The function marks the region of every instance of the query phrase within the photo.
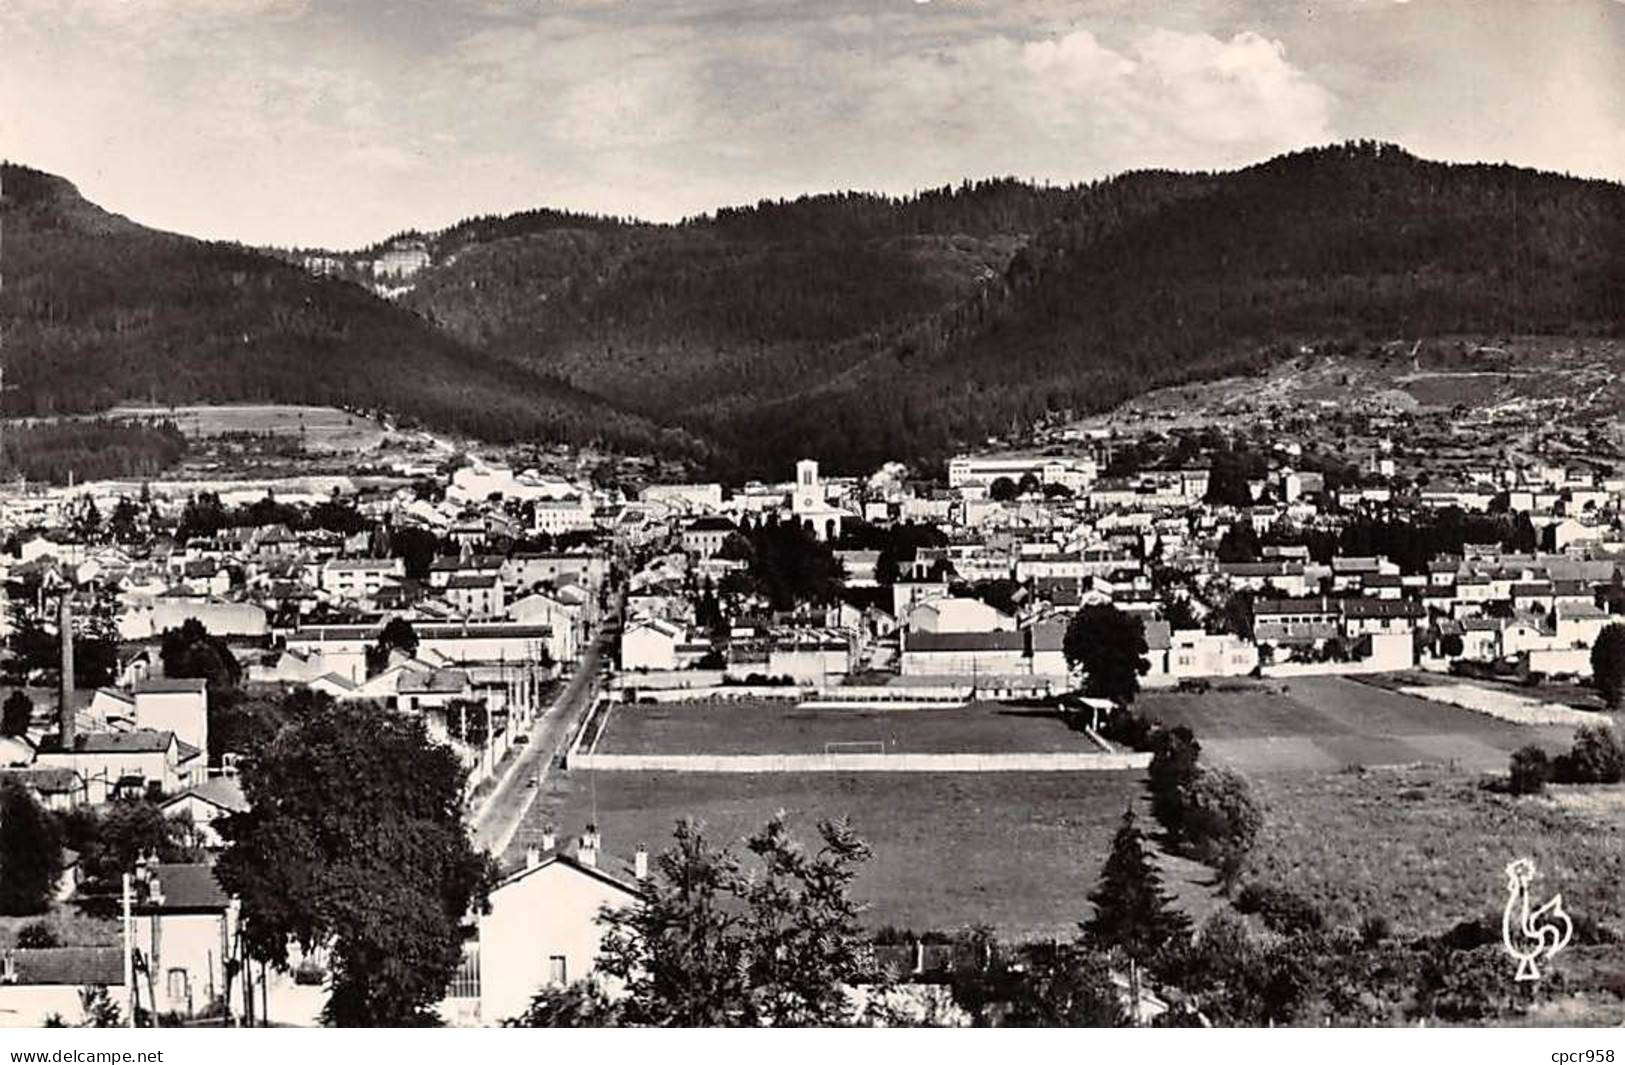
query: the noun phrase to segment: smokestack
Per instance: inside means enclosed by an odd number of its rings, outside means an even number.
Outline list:
[[[64,589],[59,602],[58,628],[60,636],[61,652],[59,692],[59,728],[63,750],[73,750],[75,742],[75,721],[71,698],[74,685],[74,660],[71,589]]]

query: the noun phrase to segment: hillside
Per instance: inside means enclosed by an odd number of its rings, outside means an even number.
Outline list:
[[[8,313],[18,393],[8,410],[87,410],[124,398],[312,400],[375,407],[498,440],[535,436],[689,455],[723,478],[782,477],[796,457],[816,454],[835,470],[860,471],[886,459],[936,460],[952,448],[1055,415],[1096,413],[1152,388],[1262,372],[1308,346],[1357,358],[1395,343],[1451,336],[1470,346],[1509,337],[1619,338],[1625,317],[1625,186],[1501,166],[1432,164],[1388,145],[1357,143],[1298,152],[1231,173],[1134,172],[1086,186],[1050,188],[997,179],[901,198],[841,193],[725,210],[670,226],[545,210],[471,219],[434,234],[401,234],[429,257],[392,304],[338,278],[314,278],[282,260],[334,255],[347,276],[394,241],[365,252],[261,254],[145,230],[84,203],[66,183],[24,170],[18,192],[8,171]]]
[[[1152,387],[1263,369],[1304,343],[1335,343],[1355,352],[1397,338],[1529,335],[1618,338],[1625,319],[1625,187],[1506,167],[1423,162],[1391,146],[1360,144],[1301,152],[1225,175],[1130,174],[1088,189],[1066,219],[1042,232],[1016,255],[997,286],[839,363],[841,375],[822,386],[746,413],[725,411],[708,426],[723,453],[784,457],[799,451],[839,455],[856,467],[896,454],[923,455],[1058,411],[1100,411]]]
[[[5,283],[3,306],[7,364],[5,411],[9,416],[93,412],[125,399],[323,403],[385,409],[405,419],[495,440],[542,439],[584,443],[596,440],[631,449],[694,447],[649,422],[538,371],[493,358],[352,285],[321,278],[244,248],[150,230],[86,202],[66,179],[9,164],[4,169]]]
[[[826,377],[839,344],[917,320],[955,304],[1001,273],[1020,244],[1064,210],[1074,192],[997,180],[900,200],[851,193],[727,210],[670,227],[535,212],[506,219],[476,219],[436,235],[428,242],[435,263],[417,275],[401,302],[465,341],[521,365],[544,368],[578,386],[661,418],[685,421],[691,411],[722,399],[747,405],[815,386]]]

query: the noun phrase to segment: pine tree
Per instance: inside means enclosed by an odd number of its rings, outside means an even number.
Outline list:
[[[1173,900],[1163,889],[1161,877],[1147,854],[1143,838],[1131,808],[1126,810],[1101,874],[1099,884],[1089,898],[1095,909],[1092,918],[1081,927],[1100,947],[1118,947],[1135,960],[1144,963],[1169,943],[1188,938],[1191,927],[1187,916],[1173,907]]]

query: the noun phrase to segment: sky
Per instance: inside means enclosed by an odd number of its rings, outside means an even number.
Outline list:
[[[905,193],[971,178],[1006,175],[1065,184],[1138,168],[1227,169],[1301,147],[1360,137],[1395,142],[1428,159],[1509,162],[1594,177],[1625,179],[1625,0],[608,0],[0,0],[0,157],[64,175],[97,203],[152,226],[206,237],[285,246],[359,247],[406,228],[435,229],[468,216],[546,206],[668,221],[727,205],[839,189]]]

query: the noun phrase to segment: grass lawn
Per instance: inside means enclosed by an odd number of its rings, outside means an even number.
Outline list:
[[[0,946],[15,947],[17,934],[26,926],[42,922],[53,928],[62,946],[95,946],[118,945],[121,941],[120,922],[116,919],[103,919],[86,916],[74,906],[57,903],[46,914],[24,917],[0,916]]]
[[[1093,752],[1097,749],[1084,734],[1069,729],[1052,710],[981,703],[959,708],[912,710],[863,708],[807,709],[775,700],[720,700],[707,702],[621,705],[615,708],[594,752],[621,754],[761,754],[824,753],[827,742],[882,742],[889,753]]]
[[[1261,685],[1252,690],[1191,694],[1160,690],[1141,693],[1136,709],[1169,725],[1189,725],[1211,758],[1252,773],[1320,771],[1333,773],[1355,765],[1369,767],[1435,763],[1482,771],[1504,771],[1509,753],[1527,743],[1540,742],[1554,749],[1566,747],[1573,729],[1516,725],[1338,676],[1295,678]]]
[[[1589,915],[1625,934],[1625,788],[1553,788],[1548,796],[1516,798],[1482,790],[1475,775],[1433,767],[1394,771],[1261,777],[1254,782],[1267,806],[1266,823],[1253,858],[1260,874],[1316,900],[1335,923],[1352,927],[1367,915],[1384,914],[1401,933],[1440,931],[1459,921],[1500,913],[1506,898],[1504,866],[1515,857],[1532,857],[1539,872],[1534,887],[1540,901],[1560,891],[1571,915]]]
[[[855,885],[855,895],[871,905],[865,921],[873,928],[889,925],[922,931],[988,924],[1006,939],[1070,937],[1091,912],[1087,899],[1126,804],[1137,803],[1144,828],[1155,829],[1143,802],[1143,774],[1136,772],[941,774],[706,774],[581,771],[554,775],[518,833],[504,865],[515,866],[548,822],[558,826],[561,844],[578,835],[593,820],[603,834],[609,869],[626,870],[638,842],[657,852],[669,846],[675,821],[686,814],[703,822],[711,838],[736,841],[755,831],[777,810],[787,811],[796,837],[812,843],[817,819],[847,816],[874,853]],[[1189,912],[1204,916],[1215,904],[1205,868],[1166,858],[1169,885]]]
[[[308,448],[355,451],[375,448],[384,437],[382,427],[374,420],[330,407],[271,404],[237,404],[164,407],[130,404],[114,408],[108,413],[114,417],[171,419],[185,435],[193,437],[215,437],[233,433],[268,434],[292,438],[303,436]]]

